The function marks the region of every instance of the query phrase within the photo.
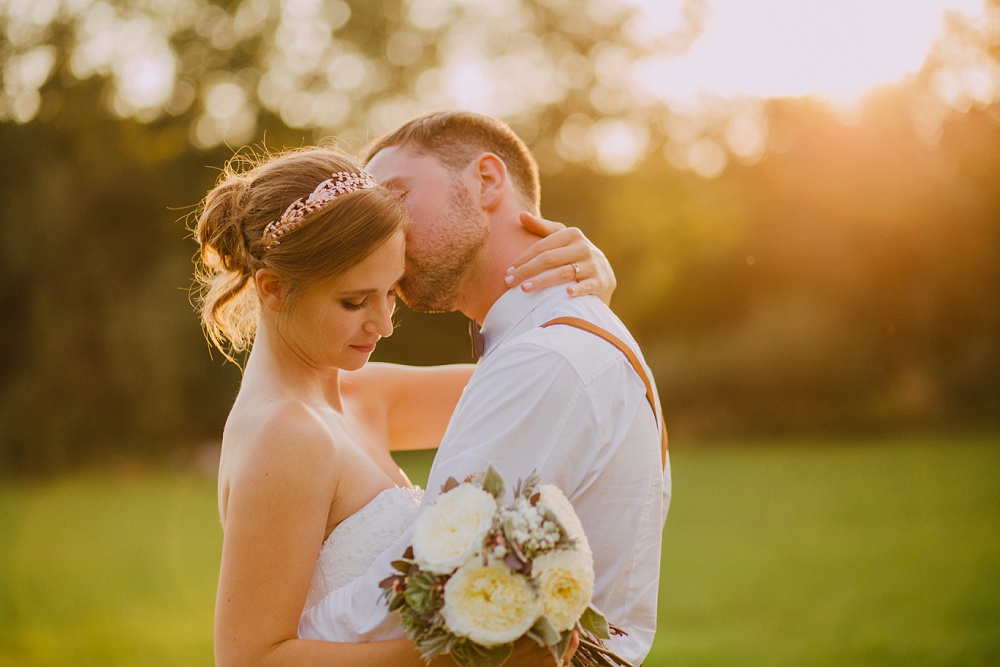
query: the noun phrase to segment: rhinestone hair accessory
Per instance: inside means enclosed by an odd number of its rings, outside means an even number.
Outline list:
[[[328,179],[320,183],[308,197],[295,200],[284,212],[279,219],[268,224],[264,230],[265,247],[269,249],[280,244],[280,237],[301,225],[305,216],[319,209],[340,195],[360,190],[375,188],[378,184],[376,179],[369,173],[362,170],[358,172],[336,172]]]

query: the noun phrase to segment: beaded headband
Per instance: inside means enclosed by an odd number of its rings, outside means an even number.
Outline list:
[[[340,195],[364,189],[371,189],[378,185],[376,179],[370,174],[362,170],[357,173],[351,172],[336,172],[328,179],[320,183],[308,197],[298,199],[288,206],[279,219],[268,224],[264,230],[264,242],[267,249],[279,245],[281,236],[301,225],[305,216],[319,209]]]

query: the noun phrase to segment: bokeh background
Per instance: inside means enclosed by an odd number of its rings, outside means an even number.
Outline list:
[[[530,144],[542,168],[543,214],[580,227],[608,254],[620,282],[612,305],[640,341],[663,399],[675,471],[675,502],[665,530],[660,631],[651,664],[1000,664],[1000,2],[975,0],[797,2],[782,0],[0,0],[0,449],[0,664],[210,664],[215,575],[220,541],[212,477],[218,439],[241,374],[206,344],[189,298],[194,252],[189,216],[233,153],[335,140],[350,151],[419,112],[461,106],[503,117]],[[381,345],[374,358],[416,364],[470,361],[463,318],[402,311],[396,334]],[[400,458],[417,482],[426,474],[428,454]]]

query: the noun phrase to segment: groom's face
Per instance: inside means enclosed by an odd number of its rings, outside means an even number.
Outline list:
[[[399,287],[402,297],[411,308],[428,312],[443,312],[456,310],[464,276],[489,238],[489,228],[486,216],[476,204],[470,189],[474,183],[469,169],[459,172],[449,170],[434,157],[417,151],[407,145],[387,147],[374,155],[365,168],[382,184],[402,193],[412,221],[406,237],[406,261],[405,276]]]

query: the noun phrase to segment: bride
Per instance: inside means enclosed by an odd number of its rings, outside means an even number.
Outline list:
[[[421,495],[389,455],[391,450],[435,448],[474,366],[417,367],[367,362],[379,339],[393,334],[392,312],[405,269],[404,238],[409,220],[398,195],[380,186],[345,153],[324,147],[285,152],[240,169],[246,160],[230,162],[217,185],[204,199],[197,221],[202,321],[211,340],[229,360],[248,349],[243,379],[224,430],[219,479],[219,507],[224,536],[215,617],[215,657],[218,665],[296,665],[317,664],[424,665],[418,651],[408,639],[346,645],[297,638],[299,614],[334,588],[356,577],[413,520]],[[579,275],[573,294],[602,292],[608,298],[615,282],[609,266],[575,230],[563,230],[539,242],[524,257],[518,278],[532,277],[536,289]],[[509,664],[552,665],[552,655],[529,640],[520,641]],[[525,216],[525,225],[541,233],[553,232],[554,224]],[[455,664],[444,655],[432,664]]]

